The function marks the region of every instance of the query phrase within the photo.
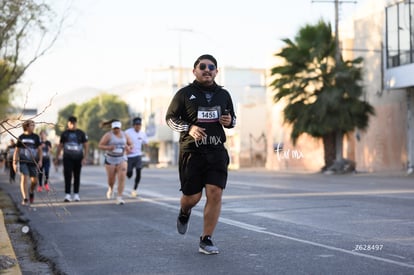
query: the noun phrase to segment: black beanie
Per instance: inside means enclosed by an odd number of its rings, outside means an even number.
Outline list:
[[[139,117],[137,117],[133,119],[133,125],[139,124],[140,126],[142,123],[142,119]]]
[[[206,59],[207,59],[213,62],[216,67],[217,67],[217,61],[212,55],[208,54],[204,54],[197,58],[197,59],[194,64],[194,69],[199,64],[201,60]]]

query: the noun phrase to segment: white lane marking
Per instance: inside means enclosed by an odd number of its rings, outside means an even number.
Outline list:
[[[410,189],[400,190],[393,190],[390,189],[386,190],[361,191],[351,191],[329,192],[306,192],[284,193],[277,193],[246,195],[223,195],[223,198],[230,199],[238,199],[261,198],[276,198],[297,197],[314,197],[325,196],[323,197],[330,196],[350,196],[373,195],[379,195],[408,194],[413,194],[414,190]]]
[[[414,268],[414,264],[409,264],[389,259],[361,253],[340,248],[293,237],[268,231],[264,228],[230,219],[220,217],[219,222],[254,232],[273,236],[319,247],[352,255],[371,259],[379,261],[393,264],[404,267]],[[347,195],[378,194],[396,193],[407,192],[412,193],[413,190],[378,190],[374,191],[344,192],[328,192],[306,193],[282,194],[270,195],[270,197],[307,196]],[[146,198],[140,197],[141,200],[156,204],[171,209],[177,210],[177,206],[162,202],[160,201],[179,201],[179,197],[168,197],[156,192],[145,190],[140,191],[140,193],[152,198]],[[199,217],[203,217],[203,212],[193,209],[192,214]],[[244,198],[247,196],[222,196],[234,199],[235,198]],[[132,191],[128,188],[125,188],[126,192]],[[99,183],[94,182],[94,185],[102,185]],[[250,196],[247,197],[264,197],[262,196]],[[88,182],[88,184],[93,184],[92,182]],[[266,197],[269,195],[263,195]],[[203,198],[200,202],[204,200]]]
[[[293,237],[268,231],[265,228],[241,222],[231,219],[220,217],[218,221],[225,224],[230,225],[243,229],[262,234],[264,234],[293,241],[310,245],[319,247],[330,250],[344,253],[349,254],[355,256],[366,258],[396,265],[410,268],[414,268],[414,265],[380,257],[348,250],[336,247],[315,242],[306,240]],[[145,201],[169,208],[177,210],[177,206],[162,202],[160,200],[172,199],[156,192],[146,191],[142,191],[141,194],[149,195],[153,198],[141,198],[141,200]],[[203,212],[192,209],[192,215],[195,215],[199,217],[203,217]]]
[[[277,237],[294,241],[311,245],[327,249],[353,255],[356,256],[367,258],[379,261],[393,264],[398,265],[403,267],[414,268],[414,265],[401,262],[389,259],[371,255],[348,250],[336,247],[315,242],[297,238],[288,236],[287,235],[279,234],[273,232],[265,231],[266,230],[259,231],[251,230],[260,233],[261,233]]]

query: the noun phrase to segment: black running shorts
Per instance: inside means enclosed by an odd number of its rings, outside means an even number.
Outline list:
[[[206,153],[180,152],[179,163],[179,174],[181,185],[181,190],[184,195],[193,195],[202,192],[202,190],[206,184],[216,185],[224,189],[226,186],[228,172],[229,158],[227,150],[218,150]]]

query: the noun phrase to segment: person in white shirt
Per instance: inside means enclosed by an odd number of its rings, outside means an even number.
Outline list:
[[[133,119],[133,126],[126,130],[126,134],[130,137],[133,144],[133,147],[131,151],[127,156],[128,157],[127,174],[127,178],[129,179],[133,176],[133,171],[135,168],[136,174],[134,181],[134,187],[131,193],[132,198],[137,196],[137,189],[141,179],[141,170],[143,166],[142,161],[143,149],[146,149],[148,142],[148,138],[145,132],[141,131],[142,124],[142,120],[139,116]]]

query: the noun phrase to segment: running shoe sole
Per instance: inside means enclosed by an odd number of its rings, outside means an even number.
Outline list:
[[[208,246],[204,248],[200,247],[199,248],[199,252],[204,254],[209,255],[219,254],[219,251],[217,247],[214,247]]]

